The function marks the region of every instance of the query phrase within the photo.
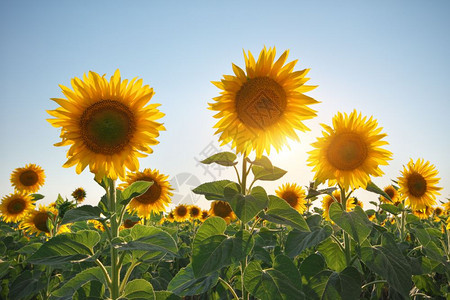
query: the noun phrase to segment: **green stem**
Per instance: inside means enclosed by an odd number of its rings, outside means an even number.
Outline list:
[[[381,283],[387,283],[387,281],[385,280],[377,280],[370,282],[362,286],[361,289],[363,289],[371,285]]]
[[[111,288],[110,290],[112,299],[115,300],[119,298],[120,276],[120,267],[118,257],[118,253],[117,249],[113,245],[113,240],[118,237],[118,233],[117,214],[115,213],[116,209],[116,198],[115,181],[112,181],[110,187],[108,195],[109,199],[110,212],[113,214],[110,221],[111,225],[111,239],[110,243],[111,265]]]
[[[241,189],[241,193],[245,196],[247,193],[246,185],[247,177],[248,173],[247,166],[246,154],[244,153],[243,157],[242,172]],[[241,262],[241,280],[242,296],[244,300],[248,298],[248,294],[244,286],[244,271],[247,265],[247,257],[245,257]],[[245,223],[241,221],[241,230],[244,231],[245,229]]]
[[[232,294],[234,298],[234,299],[239,300],[239,299],[233,288],[231,287],[229,283],[224,280],[220,277],[219,276],[219,280],[223,283],[225,284],[225,285]]]
[[[347,266],[350,266],[351,260],[351,245],[349,235],[345,231],[343,232],[344,238],[344,247],[346,260]],[[341,202],[344,213],[347,209],[347,198],[345,194],[345,190],[340,186],[339,186],[341,194]]]
[[[98,259],[95,260],[96,263],[100,268],[101,269],[104,276],[106,280],[108,287],[109,289],[111,286],[111,279],[105,267],[102,262]]]
[[[140,264],[139,262],[135,262],[133,261],[127,271],[124,277],[119,289],[119,293],[122,293],[126,286],[126,282],[127,283],[130,276],[135,267],[139,265]]]
[[[404,241],[406,237],[405,230],[406,224],[406,216],[404,206],[402,209],[401,216],[400,233],[400,237],[401,241]]]

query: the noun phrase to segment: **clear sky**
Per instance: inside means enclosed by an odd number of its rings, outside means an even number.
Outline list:
[[[68,147],[53,147],[59,140],[59,131],[48,123],[46,111],[59,106],[48,98],[63,97],[58,84],[69,86],[71,78],[79,77],[90,70],[109,76],[118,68],[124,78],[140,77],[156,91],[151,102],[162,103],[160,110],[167,115],[162,119],[167,129],[161,136],[152,156],[140,160],[141,168],[156,168],[171,178],[176,190],[175,202],[196,202],[206,208],[207,201],[191,197],[188,191],[198,183],[233,177],[231,173],[211,167],[204,169],[197,161],[219,148],[212,126],[217,122],[206,106],[220,91],[209,82],[232,73],[231,62],[244,66],[242,48],[257,55],[263,46],[276,46],[279,54],[290,48],[289,60],[299,59],[296,70],[311,68],[309,83],[320,87],[307,94],[322,102],[314,106],[319,116],[305,123],[312,131],[299,134],[301,143],[290,142],[291,148],[270,156],[275,165],[288,170],[288,174],[274,184],[264,185],[270,194],[281,183],[290,182],[306,185],[312,178],[311,167],[306,166],[307,152],[313,148],[309,145],[321,134],[320,123],[329,124],[336,111],[350,112],[354,109],[377,119],[387,135],[388,149],[395,154],[389,166],[382,168],[386,175],[373,181],[382,187],[400,175],[400,170],[410,159],[422,157],[434,164],[440,172],[442,191],[441,201],[450,196],[450,121],[449,59],[450,43],[450,1],[208,1],[0,1],[0,134],[2,142],[0,149],[0,197],[13,192],[9,179],[12,171],[29,163],[38,164],[46,170],[46,185],[39,191],[46,196],[43,203],[54,201],[59,193],[68,199],[74,189],[81,186],[87,190],[89,204],[96,204],[103,192],[87,170],[78,176],[73,168],[62,168]],[[359,191],[360,199],[367,203],[375,197]]]

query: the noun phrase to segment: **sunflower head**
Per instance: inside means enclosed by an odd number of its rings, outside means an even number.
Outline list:
[[[443,204],[444,210],[444,212],[447,216],[450,212],[450,201],[447,201],[447,202]]]
[[[3,197],[0,206],[0,212],[1,216],[5,222],[17,222],[23,219],[30,211],[34,209],[35,202],[33,201],[31,196],[23,192],[16,192]]]
[[[88,223],[93,225],[95,229],[96,229],[103,232],[105,231],[105,227],[104,227],[103,223],[97,220],[88,220]]]
[[[123,222],[120,227],[121,231],[123,229],[128,229],[134,227],[134,225],[141,223],[139,219],[135,220],[134,219],[126,218]]]
[[[171,223],[173,223],[175,219],[174,212],[172,211],[170,212],[169,212],[165,218],[165,219]]]
[[[174,220],[178,222],[183,222],[189,219],[189,207],[183,204],[180,204],[173,210]]]
[[[191,205],[190,207],[189,205],[189,215],[192,221],[193,220],[200,219],[201,217],[201,211],[200,207],[199,207],[195,205]]]
[[[330,207],[333,202],[339,202],[340,204],[340,195],[341,195],[339,190],[335,190],[332,192],[332,196],[330,195],[325,195],[322,200],[323,217],[330,222],[331,220],[329,216],[329,211]]]
[[[169,191],[173,190],[168,180],[168,175],[160,174],[158,170],[145,169],[141,172],[129,173],[126,179],[126,183],[122,184],[122,187],[125,188],[137,181],[148,181],[153,183],[144,194],[134,198],[129,204],[128,209],[131,214],[136,212],[139,217],[144,218],[148,218],[152,212],[156,213],[165,212],[167,207],[171,201],[170,196],[174,195]]]
[[[423,209],[419,209],[413,210],[413,214],[420,218],[421,219],[428,219],[433,213],[433,209],[431,207],[427,206]]]
[[[54,146],[71,146],[67,154],[68,160],[63,166],[68,167],[76,165],[76,173],[81,173],[87,166],[95,175],[96,180],[100,181],[104,176],[114,179],[125,177],[125,168],[135,172],[139,167],[138,157],[144,157],[153,151],[150,146],[156,145],[160,130],[164,130],[163,125],[157,122],[164,114],[157,109],[158,104],[148,104],[153,95],[153,89],[146,85],[142,87],[142,79],[122,80],[118,69],[109,81],[105,77],[91,71],[81,79],[75,77],[72,81],[72,89],[62,86],[62,91],[66,98],[51,98],[61,106],[54,110],[46,111],[56,119],[47,119],[53,126],[62,128],[60,136],[62,141]]]
[[[209,104],[209,109],[217,112],[215,118],[220,119],[214,127],[218,129],[215,133],[220,135],[219,140],[224,145],[231,142],[237,153],[248,155],[254,150],[259,158],[265,150],[269,155],[271,146],[278,151],[286,142],[286,137],[299,141],[295,129],[302,131],[310,130],[302,123],[307,119],[313,118],[317,113],[307,106],[319,102],[303,94],[311,90],[316,86],[309,86],[304,84],[310,79],[305,77],[309,70],[293,71],[296,61],[285,64],[288,54],[287,50],[275,61],[276,51],[274,47],[267,50],[264,46],[256,62],[250,50],[247,56],[244,51],[245,65],[245,71],[232,63],[234,75],[225,75],[221,81],[211,82],[221,90],[221,96],[214,98],[214,102]]]
[[[34,193],[38,191],[43,185],[45,181],[45,175],[44,171],[40,166],[33,164],[27,164],[26,166],[21,168],[17,168],[12,172],[10,180],[16,191],[21,191],[27,193]]]
[[[393,185],[389,185],[384,188],[384,192],[392,199],[390,200],[382,196],[380,196],[380,200],[384,203],[387,203],[396,205],[401,202],[400,194],[399,194],[397,190]]]
[[[203,222],[209,217],[209,211],[207,210],[202,210],[201,215],[199,219],[202,223]]]
[[[437,216],[442,216],[444,212],[442,208],[438,206],[439,207],[435,207],[434,210],[434,214]]]
[[[231,207],[227,202],[218,200],[220,201],[213,201],[210,208],[209,213],[210,216],[215,216],[222,217],[229,225],[229,223],[237,218]]]
[[[387,142],[382,139],[387,135],[381,133],[376,120],[371,118],[363,117],[354,110],[350,115],[339,113],[333,117],[333,128],[322,123],[324,130],[323,137],[319,137],[316,142],[312,144],[315,149],[310,152],[310,156],[308,160],[308,165],[312,166],[315,173],[315,179],[322,183],[327,180],[330,186],[338,184],[346,190],[350,188],[355,189],[361,187],[365,188],[370,180],[370,176],[381,176],[383,173],[378,166],[383,165],[388,165],[387,161],[391,159],[392,153],[382,148]]]
[[[398,178],[399,180],[399,193],[406,197],[405,203],[410,206],[414,210],[424,210],[428,207],[432,207],[436,202],[436,195],[440,195],[438,191],[442,189],[441,187],[437,187],[439,180],[437,177],[438,173],[434,165],[430,164],[430,162],[419,159],[415,162],[411,159],[407,165],[403,167],[402,176]]]
[[[74,190],[71,195],[75,199],[77,203],[80,203],[84,201],[86,197],[86,191],[82,188],[81,187]]]
[[[22,221],[19,227],[29,234],[34,234],[39,235],[43,234],[47,236],[51,236],[50,230],[48,226],[48,221],[50,221],[50,218],[57,218],[58,212],[54,207],[48,206],[39,205],[39,210],[31,210],[28,214]],[[59,227],[58,233],[69,232],[68,226],[63,225]]]
[[[301,187],[294,183],[293,184],[287,183],[288,184],[283,184],[279,189],[275,191],[277,196],[281,198],[287,202],[287,203],[301,214],[306,210],[306,202],[305,198],[306,196],[305,192]]]

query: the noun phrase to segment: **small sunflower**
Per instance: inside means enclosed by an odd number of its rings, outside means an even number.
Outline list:
[[[442,208],[438,206],[439,207],[435,207],[434,210],[434,214],[437,216],[442,216],[444,212]]]
[[[287,202],[287,203],[301,214],[306,210],[306,202],[305,198],[306,196],[305,192],[301,187],[294,183],[293,184],[287,183],[288,184],[284,184],[275,191],[277,196],[281,198]]]
[[[178,222],[182,222],[188,220],[189,218],[189,207],[183,204],[180,204],[173,210],[174,220]]]
[[[326,220],[331,221],[330,217],[329,216],[329,210],[332,203],[338,201],[336,202],[341,203],[341,195],[339,190],[335,190],[332,192],[332,196],[328,195],[325,195],[322,200],[323,216]],[[351,211],[355,206],[356,205],[360,205],[362,208],[362,203],[356,199],[351,197],[352,198],[347,199],[346,205],[346,209],[347,211]]]
[[[86,196],[86,191],[82,188],[81,187],[74,190],[71,195],[75,199],[77,203],[81,203],[85,200]]]
[[[128,219],[128,218],[124,220],[121,225],[119,229],[121,230],[124,229],[128,229],[134,227],[134,225],[139,224],[140,224],[140,220],[136,220]]]
[[[201,218],[201,212],[202,212],[200,208],[199,207],[195,205],[191,205],[190,207],[189,205],[189,215],[192,221],[197,219],[197,220]]]
[[[210,216],[215,216],[222,217],[229,225],[229,223],[237,218],[231,207],[227,202],[218,200],[220,201],[213,201],[210,208],[209,213]]]
[[[172,211],[168,213],[166,217],[165,217],[168,222],[173,223],[175,220],[174,212]]]
[[[346,190],[349,188],[355,189],[361,187],[365,188],[370,181],[370,176],[380,176],[384,174],[379,167],[381,165],[388,165],[387,161],[391,159],[392,153],[382,148],[387,142],[382,139],[387,135],[382,133],[375,119],[363,117],[354,110],[350,115],[339,113],[333,117],[333,128],[327,125],[322,124],[324,136],[318,138],[316,142],[312,144],[316,149],[309,152],[310,156],[308,160],[308,165],[313,167],[315,174],[315,179],[322,183],[328,180],[328,184],[331,186],[338,184]]]
[[[39,210],[31,210],[27,216],[22,220],[20,227],[22,229],[30,235],[35,233],[37,235],[44,234],[47,236],[51,235],[50,231],[47,225],[47,220],[52,216],[56,218],[58,214],[58,212],[54,207],[48,206],[39,205]],[[58,233],[70,232],[68,225],[61,225],[58,230]]]
[[[402,176],[398,178],[399,180],[399,192],[406,197],[405,203],[410,206],[414,210],[422,210],[432,206],[436,203],[436,195],[439,195],[438,191],[443,188],[435,186],[439,183],[439,178],[437,178],[438,172],[430,162],[419,159],[415,162],[411,159],[408,164],[404,168],[402,172]]]
[[[299,139],[294,129],[302,131],[310,130],[302,121],[316,117],[316,112],[307,106],[319,102],[314,99],[303,94],[317,87],[304,84],[310,79],[305,77],[309,70],[293,71],[297,60],[285,64],[289,51],[287,50],[275,61],[276,52],[275,48],[267,50],[264,46],[256,62],[250,51],[244,54],[246,71],[232,63],[234,75],[225,75],[221,81],[211,82],[217,87],[222,90],[221,95],[213,99],[215,103],[209,103],[209,109],[218,112],[214,117],[220,119],[214,127],[223,146],[231,142],[237,153],[248,155],[254,150],[259,158],[266,151],[268,155],[272,146],[278,151],[286,142],[286,137],[298,141]]]
[[[101,180],[104,176],[114,179],[125,177],[125,167],[133,172],[138,170],[139,166],[138,158],[153,152],[150,146],[158,144],[159,131],[166,129],[157,120],[164,116],[157,108],[159,104],[148,104],[154,93],[148,85],[142,86],[142,79],[121,80],[119,69],[117,70],[109,81],[104,77],[92,71],[83,76],[83,80],[75,77],[71,82],[73,90],[61,85],[62,91],[67,98],[51,98],[62,107],[47,112],[57,119],[47,119],[55,127],[61,127],[61,141],[54,146],[71,146],[67,154],[68,160],[63,166],[68,167],[76,165],[76,173],[80,173],[89,165],[90,171],[94,173],[97,181]]]
[[[34,209],[35,202],[32,200],[32,196],[23,192],[16,192],[9,195],[3,197],[0,206],[0,213],[2,217],[5,222],[17,222],[23,219],[30,211]]]
[[[45,175],[44,171],[40,166],[33,164],[27,164],[24,168],[16,168],[11,175],[10,180],[15,189],[15,190],[24,192],[29,193],[34,193],[38,191],[43,185],[45,181]]]
[[[433,213],[433,209],[431,207],[427,206],[423,209],[419,209],[413,210],[413,214],[417,216],[421,219],[428,219]]]
[[[450,212],[450,201],[447,202],[443,204],[444,210],[444,212],[447,216]]]
[[[158,213],[166,211],[166,207],[171,201],[170,197],[174,194],[170,192],[172,189],[168,180],[168,175],[160,174],[158,170],[145,169],[141,172],[129,173],[126,179],[126,183],[121,185],[124,189],[137,181],[148,181],[153,183],[144,194],[134,198],[129,204],[128,209],[130,213],[136,212],[139,217],[144,218],[148,218],[152,212]]]
[[[384,188],[384,192],[392,199],[390,200],[382,196],[380,196],[380,200],[384,203],[387,203],[396,205],[401,202],[400,194],[399,194],[397,190],[393,185],[389,185]]]
[[[209,211],[207,210],[202,210],[201,215],[199,219],[202,223],[203,222],[209,217]]]

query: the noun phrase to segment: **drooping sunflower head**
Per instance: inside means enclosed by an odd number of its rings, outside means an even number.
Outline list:
[[[219,141],[224,145],[231,142],[237,153],[248,155],[254,150],[259,158],[265,150],[269,155],[271,146],[278,151],[286,142],[286,137],[299,141],[298,137],[294,129],[305,131],[310,130],[303,124],[304,120],[310,119],[316,116],[316,112],[307,106],[319,102],[303,94],[317,87],[304,84],[310,79],[305,77],[309,70],[293,71],[296,61],[285,64],[288,54],[288,49],[275,61],[276,51],[274,47],[267,50],[264,46],[256,62],[250,50],[247,56],[244,51],[245,63],[245,71],[236,65],[232,64],[235,75],[225,75],[221,81],[211,82],[221,90],[221,95],[213,99],[215,102],[209,104],[209,109],[218,112],[214,117],[220,119],[214,127],[218,129],[215,134],[219,134]]]
[[[71,195],[75,199],[77,203],[81,203],[85,200],[86,196],[86,191],[82,188],[81,187],[74,190]]]
[[[183,204],[180,204],[173,210],[174,220],[178,222],[183,222],[189,219],[189,207]]]
[[[29,234],[34,234],[39,235],[43,234],[47,236],[51,235],[47,222],[50,217],[57,217],[58,211],[54,207],[48,206],[39,205],[39,210],[31,210],[27,215],[21,222],[20,227],[22,229]],[[70,231],[67,225],[61,225],[57,233],[61,233]]]
[[[63,166],[68,167],[76,165],[76,173],[81,173],[88,165],[90,170],[98,181],[107,176],[112,179],[125,178],[125,167],[133,172],[138,170],[139,166],[138,157],[144,157],[153,151],[150,146],[158,144],[159,131],[164,130],[163,125],[155,121],[164,116],[157,108],[160,104],[148,104],[153,95],[153,89],[147,85],[143,86],[142,79],[122,80],[118,69],[109,81],[104,77],[92,71],[83,76],[83,80],[75,77],[72,81],[72,89],[61,85],[62,92],[68,98],[51,98],[60,105],[57,109],[46,111],[57,119],[47,119],[55,127],[61,127],[61,136],[62,141],[54,146],[71,146],[67,154],[68,160]]]
[[[201,217],[201,211],[200,207],[199,207],[195,205],[191,205],[190,207],[189,205],[189,215],[192,220],[200,219]]]
[[[306,209],[306,202],[305,198],[306,196],[305,192],[301,187],[294,183],[293,184],[287,183],[288,184],[284,184],[275,191],[277,196],[281,198],[286,201],[289,205],[302,214]]]
[[[27,193],[34,193],[38,191],[43,185],[45,181],[45,175],[44,171],[40,166],[33,164],[27,164],[26,166],[21,168],[17,168],[12,172],[10,180],[16,191],[21,191]]]
[[[148,218],[152,212],[156,213],[165,212],[167,207],[171,201],[170,196],[174,195],[169,191],[173,190],[168,180],[168,176],[160,173],[158,170],[145,169],[141,172],[129,173],[126,179],[126,183],[121,185],[124,189],[137,181],[148,181],[153,183],[144,194],[134,198],[129,204],[128,209],[132,215],[135,211],[140,218]]]
[[[315,173],[315,179],[322,183],[327,180],[330,186],[338,184],[346,190],[350,188],[355,189],[361,187],[365,188],[370,180],[370,176],[380,176],[384,174],[379,167],[381,165],[388,165],[387,161],[391,159],[392,153],[382,148],[387,142],[382,139],[387,135],[380,133],[382,128],[378,127],[377,121],[375,119],[363,117],[354,110],[350,115],[339,113],[333,117],[333,128],[327,125],[323,124],[323,137],[319,137],[316,142],[312,144],[315,149],[310,152],[310,156],[308,160],[308,165],[312,166]]]
[[[399,191],[406,199],[405,203],[410,206],[413,210],[422,210],[427,208],[425,207],[432,207],[436,202],[435,200],[437,195],[439,195],[438,191],[442,189],[441,187],[436,187],[439,181],[438,172],[435,167],[428,161],[425,162],[423,159],[419,159],[415,162],[411,159],[401,173],[402,176],[398,178],[399,180]]]
[[[384,203],[387,203],[396,205],[401,202],[400,194],[399,194],[397,190],[393,185],[389,185],[384,188],[384,192],[392,199],[390,200],[382,196],[380,196],[380,200]]]
[[[423,209],[419,209],[413,210],[413,214],[417,216],[421,219],[428,219],[433,213],[433,208],[429,207],[431,206],[427,206]]]
[[[33,201],[31,196],[23,192],[16,192],[3,197],[0,206],[0,212],[2,219],[6,222],[17,222],[23,219],[30,211],[34,209],[35,202]]]
[[[228,202],[217,200],[219,201],[213,201],[210,208],[209,213],[210,216],[215,216],[222,217],[229,225],[229,223],[237,218],[231,207]]]

